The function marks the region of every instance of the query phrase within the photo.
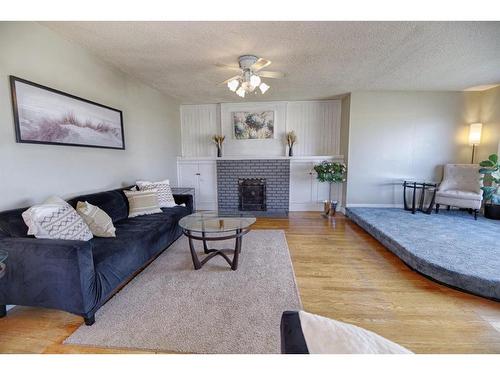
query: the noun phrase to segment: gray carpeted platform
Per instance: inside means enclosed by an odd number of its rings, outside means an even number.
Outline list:
[[[414,215],[401,209],[379,208],[347,208],[346,213],[348,217],[359,225],[379,241],[412,268],[421,273],[444,284],[478,295],[500,301],[500,221],[488,220],[480,216],[476,222],[467,212],[459,211],[442,211],[438,214],[427,215],[420,213]]]

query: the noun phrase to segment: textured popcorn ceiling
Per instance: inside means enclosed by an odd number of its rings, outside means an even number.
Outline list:
[[[370,90],[462,90],[475,86],[500,83],[500,22],[44,22],[43,24],[89,49],[102,58],[129,74],[185,103],[233,102],[247,100],[289,100],[322,99],[353,91]],[[238,55],[254,54],[274,61],[268,70],[277,70],[287,73],[283,80],[264,79],[272,86],[268,93],[241,99],[218,83],[234,75],[232,71],[217,67],[217,63],[236,64]]]

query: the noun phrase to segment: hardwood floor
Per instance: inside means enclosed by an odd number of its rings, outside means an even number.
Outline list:
[[[279,219],[260,218],[255,225],[254,229],[285,229],[304,309],[308,311],[364,327],[405,346],[418,353],[500,353],[500,303],[469,295],[435,283],[412,271],[366,232],[340,214],[332,220],[323,219],[316,212],[291,213],[289,218]],[[126,353],[131,352],[61,344],[82,322],[81,318],[63,312],[36,308],[16,307],[8,313],[7,317],[0,320],[0,353]]]

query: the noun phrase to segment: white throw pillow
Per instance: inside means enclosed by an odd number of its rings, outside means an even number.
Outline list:
[[[116,231],[111,218],[107,213],[98,207],[93,205],[88,202],[84,202],[78,201],[76,208],[77,212],[83,219],[89,227],[93,235],[99,237],[116,237],[115,231]]]
[[[331,319],[302,311],[299,311],[300,322],[303,334],[310,354],[412,354],[412,352],[401,346],[372,332],[356,326]]]
[[[137,181],[136,184],[140,191],[149,191],[156,190],[158,195],[158,202],[160,207],[175,207],[176,205],[171,189],[168,178],[165,180],[156,182],[144,181]]]
[[[162,213],[161,209],[158,202],[158,195],[156,190],[138,191],[125,190],[123,191],[127,198],[129,203],[129,218],[149,214]]]
[[[88,226],[73,208],[66,202],[60,198],[56,197],[51,197],[41,204],[33,206],[22,213],[22,217],[28,228],[28,235],[33,235],[37,238],[54,239],[77,240],[85,241],[90,240],[93,236]]]

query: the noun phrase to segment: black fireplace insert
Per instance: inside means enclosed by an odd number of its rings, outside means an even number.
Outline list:
[[[266,179],[262,178],[238,178],[239,198],[239,211],[267,211],[266,202]]]

